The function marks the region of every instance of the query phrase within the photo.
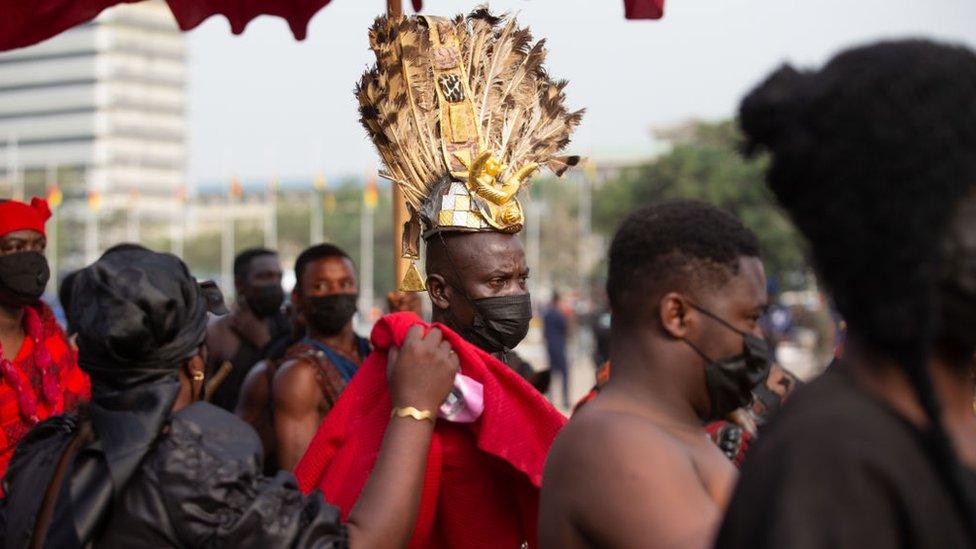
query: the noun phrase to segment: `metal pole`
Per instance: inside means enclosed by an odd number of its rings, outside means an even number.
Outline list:
[[[89,197],[86,212],[86,221],[85,225],[86,239],[86,245],[85,258],[86,264],[90,264],[97,260],[99,247],[98,213],[100,197],[94,194],[94,191],[89,191]]]
[[[13,199],[19,201],[24,201],[24,190],[23,181],[20,176],[19,157],[19,149],[18,138],[16,134],[12,132],[9,134],[7,146],[8,176],[11,186],[11,191]]]
[[[137,191],[130,194],[131,202],[128,209],[126,217],[127,224],[126,231],[126,238],[128,242],[135,243],[139,243],[141,235],[139,203],[139,195]]]
[[[265,247],[276,250],[278,237],[277,232],[277,180],[273,180],[269,185],[268,192],[268,212],[265,219]]]
[[[51,274],[48,284],[47,291],[53,295],[57,293],[59,281],[59,257],[58,242],[59,236],[58,229],[60,204],[54,204],[51,209],[52,215],[47,233],[48,237],[46,250]],[[45,185],[49,195],[51,190],[56,184],[56,169],[54,165],[49,164],[46,171],[46,180]]]
[[[360,311],[364,314],[367,321],[371,321],[370,313],[374,305],[374,293],[373,289],[374,283],[374,220],[375,210],[364,199],[361,214],[360,257],[362,280],[360,292],[361,297],[360,304]]]
[[[222,231],[221,248],[221,277],[224,294],[229,296],[234,294],[233,268],[235,231],[235,221],[233,215],[233,199],[229,191],[225,207]]]
[[[312,199],[310,205],[310,240],[309,245],[311,246],[324,241],[324,228],[322,207],[323,197],[322,192],[316,188],[312,190]]]
[[[177,192],[177,204],[176,221],[170,225],[171,229],[171,234],[170,238],[171,242],[170,250],[173,255],[182,258],[184,253],[184,247],[187,200],[185,186]]]

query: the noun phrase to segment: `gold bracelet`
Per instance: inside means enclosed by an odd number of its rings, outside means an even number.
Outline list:
[[[434,414],[428,410],[420,410],[412,406],[402,408],[394,407],[391,413],[391,418],[396,417],[410,417],[419,421],[428,420],[432,423],[437,423]]]

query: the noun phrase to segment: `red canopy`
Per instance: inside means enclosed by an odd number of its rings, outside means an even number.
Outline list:
[[[140,0],[0,0],[0,51],[28,46],[52,37],[72,27],[93,19],[104,9],[118,4],[134,2]],[[251,20],[260,15],[272,15],[285,18],[297,40],[305,39],[309,19],[332,0],[166,0],[180,28],[185,31],[192,29],[212,15],[221,14],[227,18],[234,34],[241,34]],[[656,19],[662,17],[664,0],[624,0],[626,17],[630,19]],[[411,0],[414,10],[421,11],[422,0]]]

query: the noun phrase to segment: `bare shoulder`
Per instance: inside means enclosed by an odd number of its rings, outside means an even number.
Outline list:
[[[550,454],[550,464],[555,467],[565,464],[571,468],[588,465],[615,463],[620,464],[633,460],[645,465],[651,460],[688,459],[686,451],[670,434],[645,418],[625,413],[592,407],[583,410],[572,418],[556,439]]]
[[[272,384],[272,391],[275,408],[305,407],[317,405],[322,396],[317,381],[317,368],[315,364],[305,358],[297,358],[285,362],[276,370]]]
[[[679,440],[647,418],[591,405],[570,421],[554,442],[544,473],[540,512],[540,536],[547,541],[543,547],[572,546],[566,539],[587,539],[599,546],[612,547],[628,546],[628,540],[655,540],[648,547],[706,547],[718,515],[717,508],[707,492],[688,448]],[[653,504],[668,500],[668,505]]]
[[[239,417],[243,417],[251,412],[257,412],[263,409],[268,400],[271,387],[268,378],[268,370],[269,366],[267,360],[261,360],[249,371],[241,385],[240,396],[237,406],[236,413]]]

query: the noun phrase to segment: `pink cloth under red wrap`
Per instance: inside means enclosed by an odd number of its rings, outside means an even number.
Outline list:
[[[0,201],[0,237],[19,230],[33,230],[45,235],[45,223],[52,215],[46,200],[34,197],[29,205],[15,200]]]
[[[510,368],[440,324],[436,324],[459,357],[462,372],[484,385],[484,410],[477,422],[457,425],[439,419],[431,442],[419,515],[410,544],[411,548],[474,548],[519,547],[523,540],[537,547],[536,528],[539,490],[545,459],[553,440],[567,420],[540,394]],[[295,472],[303,492],[321,489],[329,502],[339,507],[346,519],[373,468],[390,415],[391,405],[386,378],[387,352],[391,346],[399,346],[412,326],[432,327],[410,312],[387,315],[375,325],[371,337],[374,349],[321,425]]]

